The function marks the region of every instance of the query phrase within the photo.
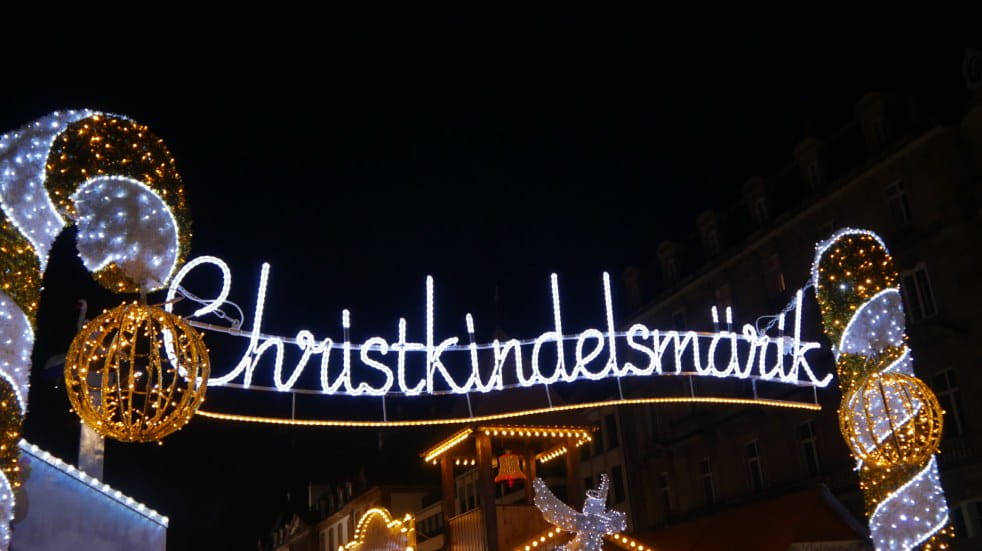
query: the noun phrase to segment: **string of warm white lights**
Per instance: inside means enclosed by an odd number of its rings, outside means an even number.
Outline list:
[[[162,526],[167,527],[169,523],[168,517],[163,515],[106,484],[98,479],[52,455],[48,452],[22,439],[19,445],[20,449],[36,458],[45,462],[93,489],[114,500]]]
[[[361,549],[369,550],[404,551],[414,551],[416,542],[415,517],[408,512],[402,519],[394,519],[388,510],[382,507],[373,507],[365,512],[358,521],[353,539],[344,545],[339,547],[338,551],[355,551]],[[381,527],[371,531],[381,523]]]
[[[210,411],[199,409],[196,413],[204,417],[227,421],[250,423],[312,427],[385,428],[462,424],[507,419],[553,412],[560,412],[611,406],[647,405],[662,404],[703,404],[772,407],[817,411],[821,409],[820,404],[774,399],[752,398],[697,397],[670,397],[609,400],[530,409],[469,417],[432,418],[405,420],[352,420],[330,419],[303,419],[245,415]]]

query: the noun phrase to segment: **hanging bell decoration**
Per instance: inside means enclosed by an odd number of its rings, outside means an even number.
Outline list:
[[[504,454],[500,456],[498,461],[499,471],[493,482],[498,483],[502,481],[507,481],[509,488],[513,486],[515,480],[526,480],[525,474],[521,471],[520,462],[520,456],[512,453],[507,449]]]

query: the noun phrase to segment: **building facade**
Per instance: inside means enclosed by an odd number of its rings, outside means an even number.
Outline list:
[[[871,92],[855,103],[855,120],[827,136],[807,138],[795,147],[791,162],[777,174],[748,178],[738,201],[729,208],[707,210],[697,218],[694,231],[660,244],[651,263],[624,271],[625,293],[637,313],[621,325],[640,323],[657,328],[714,330],[709,308],[733,307],[736,317],[778,313],[809,280],[815,244],[842,226],[870,229],[884,237],[900,271],[909,340],[917,375],[932,386],[947,413],[940,459],[943,484],[959,539],[956,548],[976,549],[982,541],[982,404],[969,398],[982,390],[982,324],[976,314],[982,305],[980,244],[982,240],[982,104],[977,96],[967,105],[960,120],[941,123],[924,116],[907,96]],[[610,464],[622,465],[634,531],[651,534],[650,542],[658,548],[658,533],[678,524],[781,496],[818,484],[824,485],[861,521],[866,521],[855,466],[839,432],[837,413],[840,397],[834,384],[812,396],[823,406],[819,412],[726,407],[662,406],[611,410],[601,425],[619,428],[620,453]],[[740,393],[743,381],[697,381],[675,393],[715,395],[723,388]],[[805,339],[825,342],[815,300],[805,301]],[[656,386],[677,385],[679,381],[663,379],[637,385],[631,393],[650,396]],[[823,373],[835,372],[831,354],[824,352],[811,363]],[[811,389],[790,391],[787,397],[808,400]],[[583,459],[585,476],[594,471],[594,460]],[[738,326],[756,319],[741,318]]]

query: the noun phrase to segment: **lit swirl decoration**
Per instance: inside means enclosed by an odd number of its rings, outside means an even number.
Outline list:
[[[0,549],[8,549],[15,490],[20,484],[17,473],[18,443],[27,404],[31,352],[43,274],[54,239],[72,222],[78,226],[78,252],[84,265],[103,286],[114,292],[147,292],[163,288],[186,254],[190,238],[188,214],[181,181],[165,144],[141,125],[123,117],[81,110],[54,112],[14,132],[0,136],[0,296],[0,438]]]
[[[812,273],[826,333],[835,345],[836,366],[843,398],[839,414],[843,435],[854,456],[860,463],[860,485],[864,493],[872,540],[877,549],[946,549],[954,534],[939,477],[935,455],[941,439],[943,411],[931,390],[914,375],[910,351],[906,344],[905,321],[897,274],[884,242],[872,232],[844,228],[818,246]]]

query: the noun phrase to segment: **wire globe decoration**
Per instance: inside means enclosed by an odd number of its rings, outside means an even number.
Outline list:
[[[145,442],[158,441],[183,427],[193,416],[204,400],[210,368],[209,356],[201,335],[181,318],[158,307],[133,301],[106,311],[86,324],[74,339],[66,356],[65,369],[66,387],[73,409],[85,423],[104,436],[127,442]]]
[[[868,376],[848,398],[839,412],[841,430],[853,454],[862,461],[880,466],[916,465],[928,460],[938,449],[942,438],[944,412],[932,390],[918,378],[901,373],[879,372]]]

